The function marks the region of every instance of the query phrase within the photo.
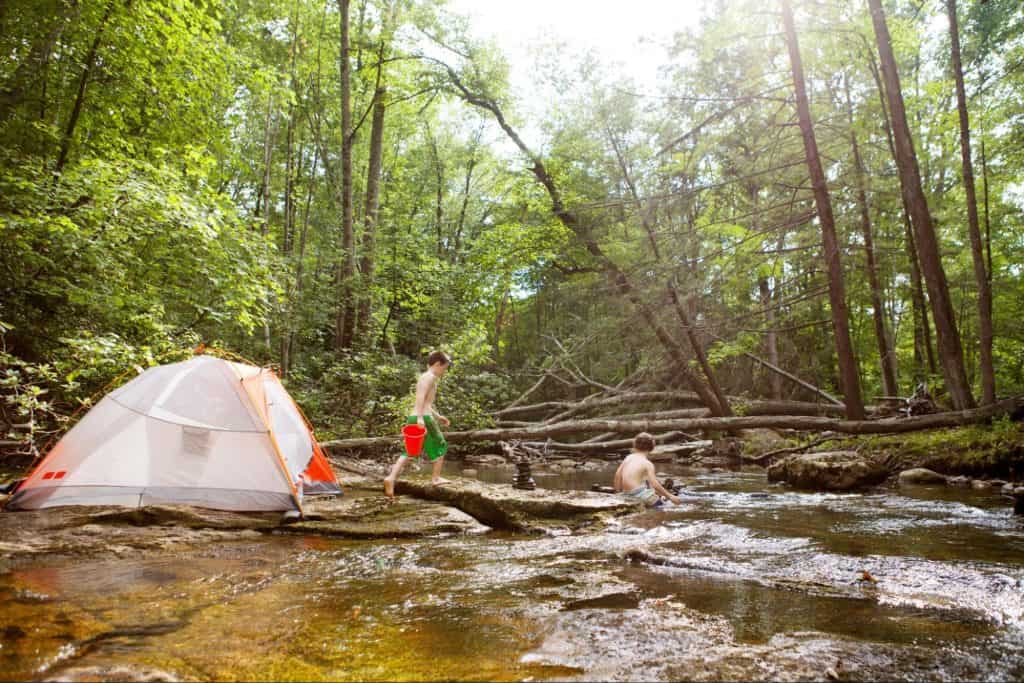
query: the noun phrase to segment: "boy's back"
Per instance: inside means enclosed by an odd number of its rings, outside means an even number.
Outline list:
[[[653,466],[646,456],[640,453],[632,452],[624,459],[619,468],[620,476],[619,480],[622,491],[631,491],[643,485],[653,473],[651,471]]]

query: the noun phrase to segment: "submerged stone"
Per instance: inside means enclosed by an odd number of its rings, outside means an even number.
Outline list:
[[[899,484],[945,484],[947,480],[946,476],[932,470],[925,468],[913,468],[899,472],[898,479]]]
[[[798,488],[831,491],[848,491],[874,486],[885,480],[889,473],[884,464],[851,451],[833,451],[792,455],[773,464],[768,468],[767,476],[770,482],[782,481]]]

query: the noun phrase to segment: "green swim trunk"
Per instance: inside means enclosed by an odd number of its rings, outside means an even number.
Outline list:
[[[427,432],[424,442],[422,452],[426,454],[431,462],[443,457],[447,451],[448,445],[437,423],[432,416],[426,415],[423,418]],[[417,424],[418,418],[414,415],[407,417],[406,424]]]

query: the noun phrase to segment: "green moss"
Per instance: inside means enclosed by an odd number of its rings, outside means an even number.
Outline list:
[[[858,451],[885,457],[893,469],[903,469],[911,467],[925,467],[948,474],[987,475],[1002,476],[1024,472],[1024,425],[1005,418],[987,424],[893,435],[865,437],[852,441]]]

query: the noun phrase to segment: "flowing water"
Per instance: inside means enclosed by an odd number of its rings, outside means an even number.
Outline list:
[[[629,516],[601,533],[532,536],[503,533],[393,541],[348,541],[316,537],[268,536],[143,559],[39,560],[0,574],[0,680],[135,677],[237,680],[519,680],[838,679],[1021,680],[1024,676],[1024,524],[996,494],[934,488],[843,495],[795,492],[766,484],[763,471],[701,473],[665,468],[687,487],[681,506]],[[542,488],[581,488],[610,481],[611,470],[535,477]],[[477,476],[488,481],[511,481],[511,470],[482,469]]]

